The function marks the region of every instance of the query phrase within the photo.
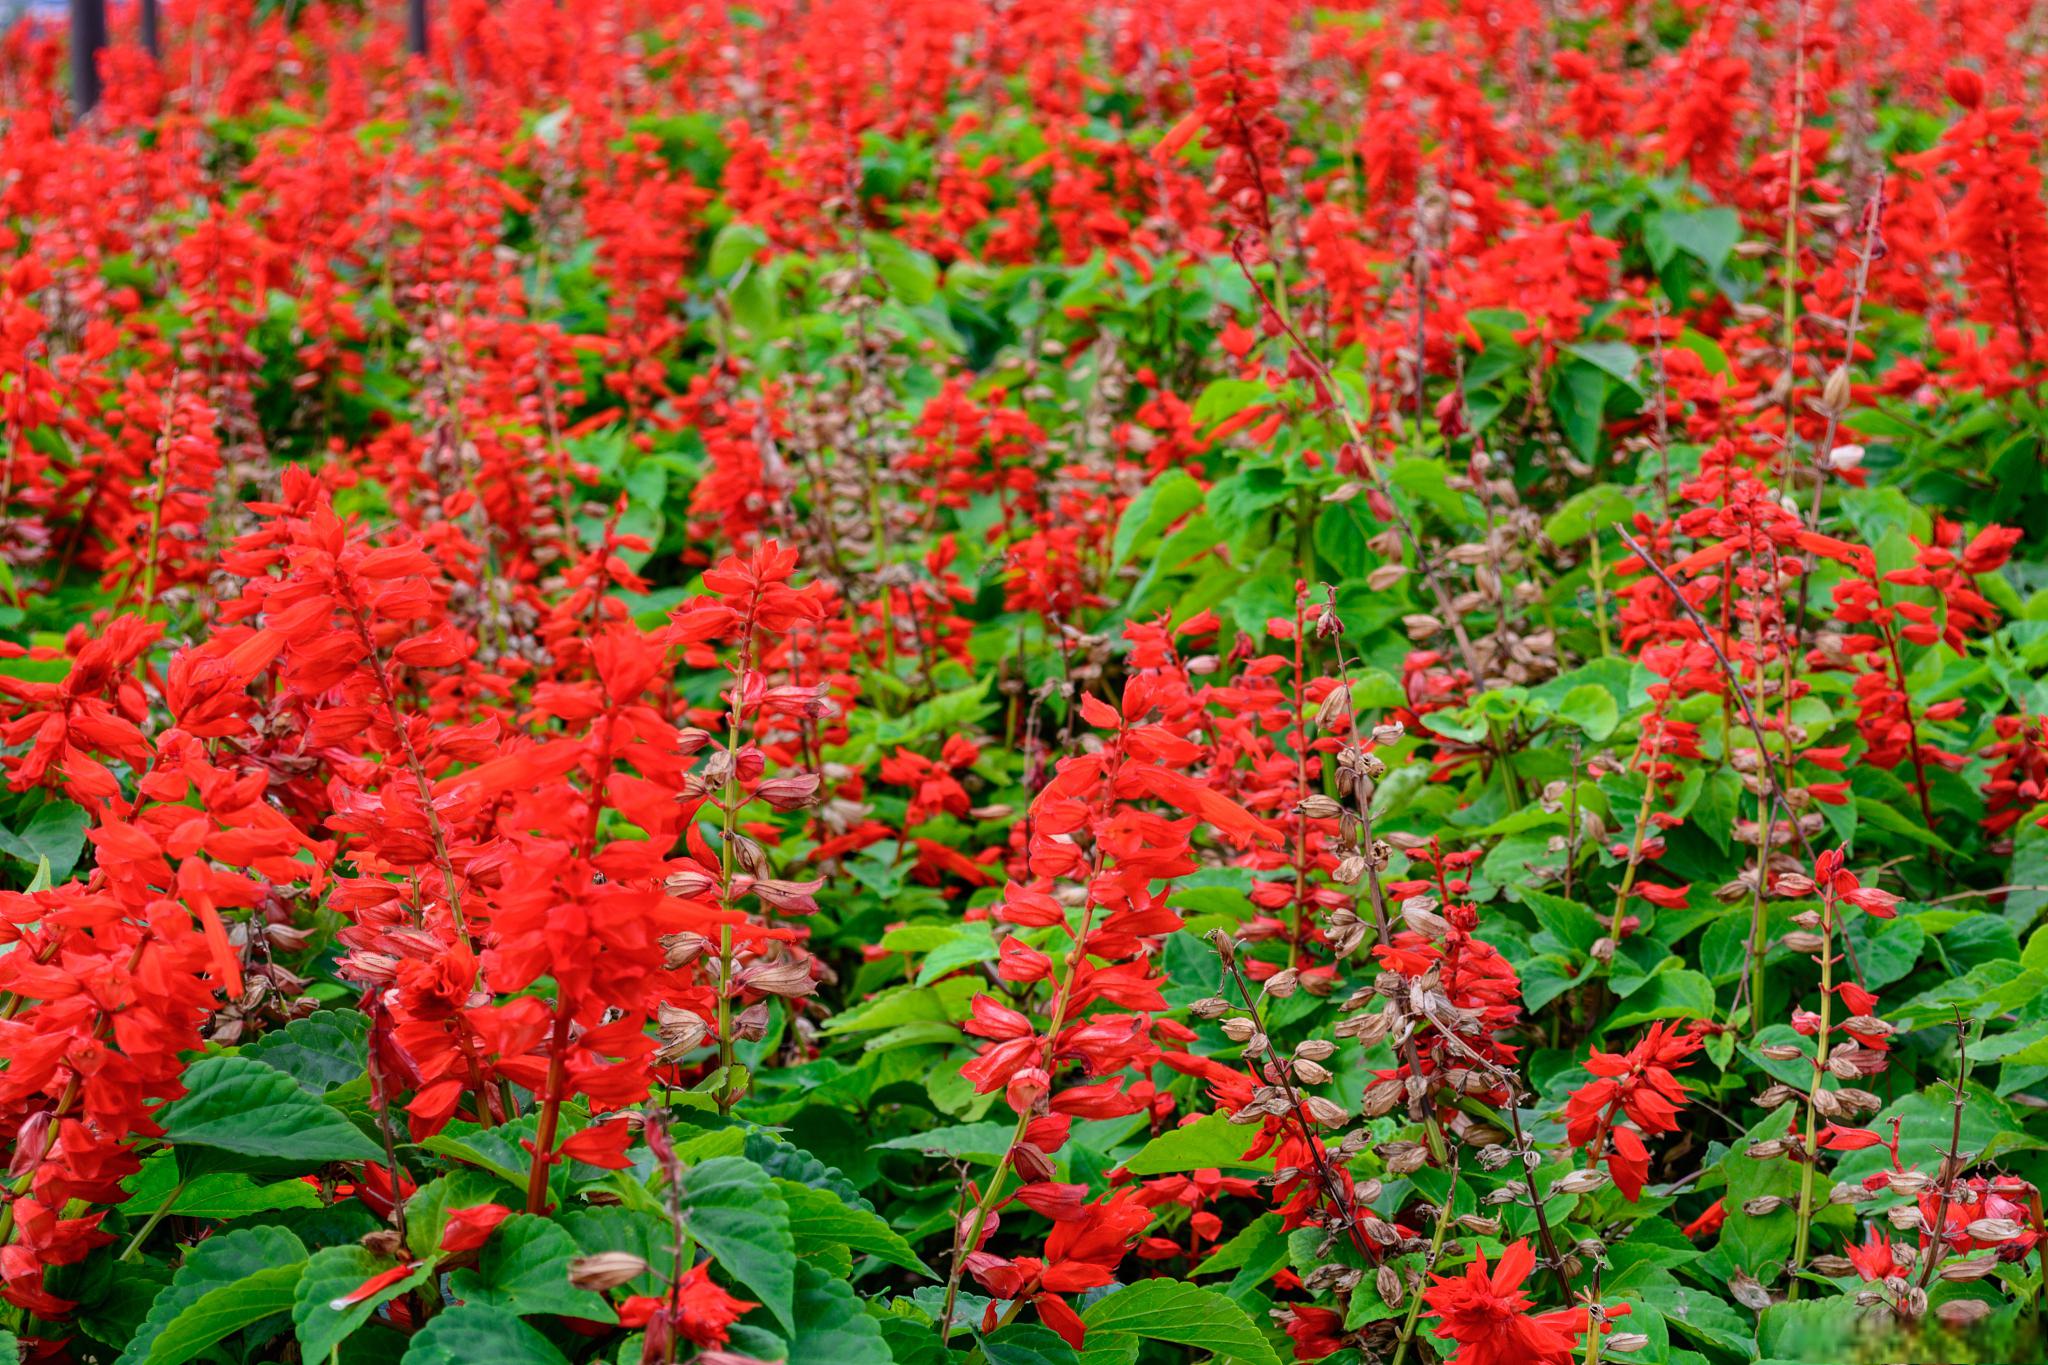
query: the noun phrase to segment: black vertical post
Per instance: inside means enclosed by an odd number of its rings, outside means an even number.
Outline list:
[[[423,56],[427,54],[429,45],[427,0],[407,0],[407,50],[415,55]]]
[[[69,0],[72,89],[74,109],[77,116],[82,117],[96,107],[101,97],[101,86],[97,63],[98,54],[107,44],[106,0]]]
[[[161,59],[159,0],[140,0],[140,24],[142,45],[153,59]]]

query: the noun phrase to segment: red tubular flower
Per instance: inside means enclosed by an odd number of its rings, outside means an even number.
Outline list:
[[[1077,1349],[1084,1344],[1085,1328],[1063,1296],[1109,1285],[1132,1242],[1152,1222],[1153,1211],[1137,1198],[1135,1191],[1124,1191],[1101,1203],[1086,1206],[1057,1221],[1045,1244],[1045,1257],[1022,1257],[1009,1260],[976,1250],[967,1257],[967,1268],[997,1299],[1030,1300],[1044,1322]],[[995,1306],[991,1303],[986,1329],[993,1329]]]
[[[1576,1357],[1579,1336],[1588,1329],[1588,1313],[1581,1307],[1536,1314],[1523,1288],[1536,1262],[1528,1242],[1519,1240],[1504,1249],[1499,1262],[1490,1272],[1483,1251],[1460,1274],[1432,1276],[1432,1284],[1422,1291],[1428,1315],[1438,1321],[1432,1335],[1456,1343],[1459,1365],[1569,1365]]]
[[[455,1254],[475,1250],[484,1245],[498,1226],[513,1212],[505,1206],[493,1203],[450,1211],[439,1246],[440,1251]]]
[[[1631,1202],[1637,1198],[1648,1173],[1648,1153],[1637,1131],[1616,1125],[1623,1116],[1643,1133],[1656,1134],[1678,1131],[1678,1109],[1686,1103],[1687,1091],[1674,1075],[1704,1043],[1697,1031],[1678,1032],[1675,1023],[1659,1022],[1626,1055],[1591,1050],[1585,1067],[1596,1078],[1575,1090],[1567,1102],[1568,1139],[1574,1147],[1603,1156],[1618,1187]]]
[[[1296,1361],[1313,1361],[1335,1353],[1345,1345],[1344,1315],[1333,1310],[1303,1305],[1290,1305],[1283,1329],[1293,1343],[1293,1356]]]

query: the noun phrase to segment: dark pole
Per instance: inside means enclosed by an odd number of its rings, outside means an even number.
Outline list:
[[[140,19],[142,44],[152,59],[160,59],[161,52],[159,8],[158,0],[140,0]]]
[[[407,46],[410,53],[421,56],[427,55],[429,41],[427,0],[407,0]]]
[[[69,0],[71,60],[74,111],[81,118],[95,108],[101,98],[101,86],[97,63],[97,56],[107,43],[105,0]]]

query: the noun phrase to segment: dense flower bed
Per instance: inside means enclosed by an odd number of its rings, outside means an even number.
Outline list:
[[[437,0],[429,56],[408,56],[394,5],[171,0],[160,61],[117,41],[91,118],[70,115],[62,27],[17,26],[0,51],[0,1344],[28,1361],[1136,1365],[1196,1359],[1474,1365],[2040,1359],[2048,1288],[2048,933],[2048,239],[2039,25],[2007,0],[1788,0],[1087,6],[1068,0]]]

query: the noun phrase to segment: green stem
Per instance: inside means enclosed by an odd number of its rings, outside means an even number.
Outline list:
[[[139,1251],[146,1239],[168,1214],[172,1206],[185,1187],[185,1183],[181,1181],[168,1193],[160,1205],[136,1233],[121,1254],[118,1260],[124,1262],[132,1260]]]
[[[1433,1269],[1441,1252],[1447,1228],[1451,1220],[1457,1185],[1457,1167],[1454,1161],[1450,1169],[1450,1182],[1443,1205],[1439,1210],[1431,1245],[1424,1263],[1425,1274]],[[1403,1365],[1415,1334],[1423,1298],[1420,1285],[1411,1294],[1408,1307],[1401,1329],[1392,1365]]]
[[[1814,1172],[1818,1159],[1817,1130],[1817,1099],[1826,1073],[1832,1005],[1832,957],[1833,899],[1823,900],[1821,931],[1821,997],[1813,1074],[1808,1095],[1796,1238],[1792,1262],[1788,1269],[1787,1299],[1797,1300],[1799,1287],[1797,1272],[1807,1259],[1813,1199]]]

